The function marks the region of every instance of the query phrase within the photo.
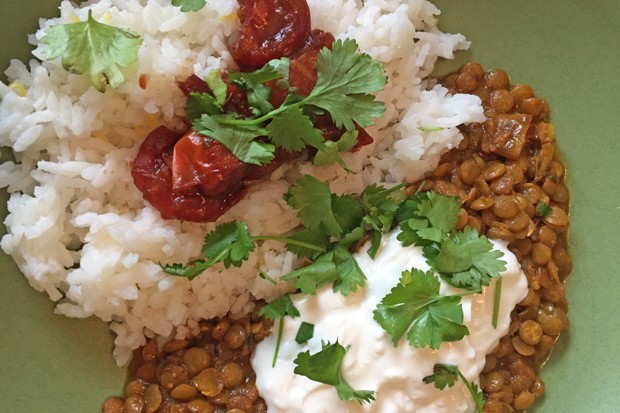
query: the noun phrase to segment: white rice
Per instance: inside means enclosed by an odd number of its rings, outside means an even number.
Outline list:
[[[0,185],[11,193],[5,223],[9,232],[1,240],[1,248],[13,257],[32,286],[56,301],[56,312],[72,317],[100,317],[116,333],[114,357],[118,364],[126,364],[133,349],[145,343],[145,336],[183,337],[194,333],[199,319],[251,310],[251,297],[273,299],[292,287],[287,283],[272,284],[257,277],[258,267],[276,279],[300,263],[277,243],[264,242],[241,268],[213,267],[192,281],[163,274],[158,263],[186,262],[199,255],[203,237],[215,224],[202,225],[162,219],[134,186],[130,172],[131,162],[147,133],[160,124],[178,125],[185,99],[174,83],[194,73],[202,77],[211,70],[235,66],[225,46],[238,25],[234,0],[208,0],[206,8],[194,13],[182,13],[167,0],[102,0],[75,7],[68,1],[61,2],[61,17],[41,22],[41,28],[30,40],[35,46],[48,26],[86,20],[89,8],[98,21],[139,32],[143,39],[138,61],[124,72],[127,82],[102,94],[91,87],[87,77],[64,72],[59,61],[31,61],[28,66],[14,60],[7,71],[10,85],[0,84],[0,145],[13,148],[17,161],[0,164]],[[362,50],[383,63],[390,80],[388,86],[378,97],[386,103],[387,113],[369,130],[376,143],[344,158],[355,174],[346,174],[339,166],[315,167],[303,160],[282,166],[265,181],[251,185],[247,196],[218,221],[245,220],[255,234],[283,234],[300,224],[295,214],[282,199],[282,195],[298,177],[309,173],[329,183],[335,193],[356,193],[369,183],[413,182],[437,164],[440,154],[458,144],[461,138],[457,125],[485,120],[479,98],[467,95],[449,96],[446,90],[427,79],[438,57],[451,58],[454,51],[469,47],[463,36],[441,33],[437,26],[438,8],[423,0],[309,0],[314,27],[329,30],[339,38],[356,38]],[[139,76],[148,75],[148,88],[139,88]],[[42,60],[44,51],[39,45],[33,55]],[[419,129],[443,128],[437,131],[425,132]]]

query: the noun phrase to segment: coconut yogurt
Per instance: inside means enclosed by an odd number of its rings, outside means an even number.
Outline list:
[[[508,331],[511,311],[527,294],[527,281],[517,260],[504,243],[492,241],[494,248],[503,252],[507,270],[502,273],[503,281],[497,329],[492,326],[495,281],[480,294],[469,295],[462,299],[464,322],[471,333],[458,342],[443,342],[438,350],[414,348],[403,338],[395,348],[390,338],[373,318],[373,312],[377,305],[399,281],[402,271],[416,268],[426,271],[429,267],[419,247],[402,247],[395,233],[383,238],[381,246],[374,260],[366,253],[367,248],[363,248],[354,256],[367,278],[366,286],[347,296],[332,292],[331,286],[323,286],[315,296],[295,295],[291,298],[302,316],[285,319],[280,347],[276,364],[272,367],[277,335],[274,333],[258,344],[252,362],[257,375],[256,384],[271,413],[325,413],[356,412],[399,413],[407,412],[426,413],[443,413],[472,412],[476,409],[472,398],[464,384],[458,381],[454,387],[438,390],[431,384],[425,384],[422,379],[432,373],[434,364],[439,363],[457,365],[467,379],[476,383],[485,363],[485,358]],[[333,386],[316,382],[294,373],[294,361],[298,353],[308,350],[313,354],[321,350],[321,340],[332,342],[337,340],[348,349],[342,365],[343,376],[354,389],[374,390],[376,400],[364,405],[339,399]],[[301,346],[294,340],[302,320],[315,325],[313,338]],[[458,294],[458,290],[442,282],[441,294]]]

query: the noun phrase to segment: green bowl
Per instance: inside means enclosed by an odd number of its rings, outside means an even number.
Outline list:
[[[560,147],[568,167],[572,200],[570,241],[575,268],[568,281],[571,327],[561,338],[543,372],[547,392],[532,411],[550,413],[604,413],[620,411],[620,352],[616,349],[620,339],[620,323],[615,312],[620,299],[620,278],[614,270],[620,270],[620,255],[617,251],[620,228],[620,95],[620,3],[616,0],[564,1],[436,0],[442,12],[441,25],[445,31],[464,33],[472,43],[471,50],[457,54],[457,61],[440,63],[437,73],[445,73],[470,60],[479,61],[486,69],[501,67],[511,75],[513,81],[532,84],[537,96],[545,96],[550,104]],[[10,413],[42,412],[74,413],[97,412],[104,398],[121,391],[125,376],[124,369],[116,367],[111,356],[113,338],[105,323],[95,319],[75,320],[55,315],[47,296],[30,288],[9,256],[0,255],[0,312],[2,316],[0,339],[0,411]],[[38,18],[57,15],[58,0],[2,0],[0,68],[5,69],[10,58],[30,59],[26,34],[34,32]],[[0,198],[0,214],[6,215],[6,192]]]

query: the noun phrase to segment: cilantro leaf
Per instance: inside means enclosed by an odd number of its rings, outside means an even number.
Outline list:
[[[247,224],[240,222],[229,222],[217,226],[213,231],[206,235],[202,251],[202,253],[206,259],[205,265],[211,266],[219,262],[223,262],[226,268],[233,266],[240,267],[243,261],[247,259],[250,253],[255,249],[255,245],[249,233]]]
[[[463,324],[463,312],[460,303],[461,295],[449,296],[443,296],[439,294],[440,282],[431,271],[426,272],[416,269],[409,271],[404,271],[398,285],[392,289],[390,293],[385,296],[374,311],[374,318],[392,338],[393,343],[397,345],[402,336],[409,330],[407,337],[410,343],[416,347],[423,347],[428,346],[436,350],[442,341],[458,341],[470,332]]]
[[[453,229],[458,219],[458,215],[461,204],[458,197],[454,197],[441,195],[433,191],[424,193],[416,194],[407,199],[400,208],[397,215],[401,233],[397,238],[402,242],[404,246],[415,245],[428,245],[428,242],[440,242],[443,236]]]
[[[171,265],[161,265],[163,271],[168,274],[187,278],[191,280],[195,278],[199,275],[205,270],[211,266],[204,260],[197,260],[188,265],[184,265],[179,263],[175,263]]]
[[[433,368],[433,375],[427,376],[423,378],[423,381],[428,384],[433,383],[437,389],[442,390],[446,387],[453,387],[458,379],[458,367],[454,365],[440,364],[435,364]]]
[[[295,279],[295,287],[299,289],[304,293],[310,295],[316,295],[317,289],[321,286],[329,283],[333,283],[333,291],[338,292],[345,296],[365,285],[366,278],[350,251],[345,246],[337,246],[330,251],[321,255],[312,263],[306,266],[293,271],[281,277],[284,280],[290,280]]]
[[[183,12],[198,11],[203,8],[206,4],[206,0],[172,0],[172,5],[177,7],[181,7],[181,11]]]
[[[536,211],[537,215],[543,218],[545,218],[551,214],[552,210],[552,208],[544,202],[540,201],[537,205],[536,207]]]
[[[295,233],[288,237],[290,240],[303,242],[322,247],[326,250],[330,247],[329,237],[319,226],[314,228],[306,228]],[[287,250],[295,254],[299,257],[314,258],[317,256],[317,251],[294,244],[289,241],[286,245]]]
[[[382,234],[382,233],[376,230],[373,230],[371,236],[371,246],[368,250],[367,253],[373,260],[376,255],[381,244]]]
[[[328,140],[324,141],[321,147],[318,147],[318,150],[313,159],[313,165],[320,166],[327,165],[333,163],[339,163],[347,172],[352,173],[340,156],[340,152],[350,151],[357,143],[358,130],[352,131],[345,131],[337,141],[332,141]]]
[[[423,381],[428,384],[433,383],[436,388],[442,390],[446,387],[453,387],[459,378],[465,385],[471,394],[475,404],[477,413],[482,413],[484,402],[484,394],[474,382],[469,382],[457,366],[445,364],[435,364],[433,368],[433,374],[429,376],[424,377]]]
[[[67,71],[78,74],[87,73],[93,85],[98,91],[103,92],[108,84],[114,88],[120,86],[125,80],[120,67],[126,68],[138,59],[138,50],[142,39],[134,32],[97,22],[92,16],[92,11],[89,10],[87,21],[69,24],[52,26],[45,30],[45,35],[41,38],[40,42],[46,45],[45,54],[47,59],[53,59],[61,57],[63,68]]]
[[[296,365],[294,372],[299,375],[303,375],[311,380],[334,386],[340,399],[356,401],[361,404],[368,403],[374,399],[374,392],[366,390],[355,390],[347,383],[342,374],[341,368],[347,349],[337,341],[333,344],[329,343],[323,343],[322,350],[312,355],[308,351],[299,353],[294,361]]]
[[[419,232],[420,231],[428,228],[428,221],[424,219],[409,218],[411,219],[400,222],[399,229],[400,227],[400,232],[397,236],[397,238],[401,243],[401,244],[406,247],[411,245],[424,246],[430,245],[429,244],[428,240],[424,239]]]
[[[211,70],[208,74],[205,80],[213,95],[215,99],[217,104],[221,107],[225,104],[227,97],[228,87],[222,78],[222,73],[218,70]]]
[[[302,151],[308,145],[316,148],[320,148],[324,146],[324,141],[319,129],[314,128],[311,119],[302,112],[301,108],[293,107],[291,109],[281,113],[274,117],[270,123],[266,126],[267,133],[274,144],[286,150],[295,151]]]
[[[259,310],[259,316],[263,316],[269,319],[274,320],[287,316],[294,317],[300,316],[299,310],[295,307],[293,302],[288,294],[277,299],[266,305]]]
[[[427,199],[422,199],[419,206],[418,215],[427,219],[431,227],[440,231],[442,235],[453,229],[456,224],[461,203],[458,197],[441,195],[433,191],[426,192]],[[440,237],[437,237],[431,240],[439,241]],[[425,237],[427,240],[432,238]]]
[[[506,262],[500,259],[504,254],[500,251],[494,250],[490,241],[484,236],[479,236],[477,230],[467,226],[462,232],[457,232],[443,239],[439,248],[438,253],[429,263],[432,267],[436,269],[448,283],[456,287],[473,290],[480,289],[482,285],[489,286],[490,278],[499,276],[500,272],[504,271]]]
[[[209,93],[191,93],[187,98],[185,108],[187,116],[190,121],[194,121],[199,118],[204,114],[213,115],[222,114],[222,108],[214,96]]]
[[[342,247],[349,248],[355,243],[359,241],[364,237],[365,233],[364,229],[361,227],[356,227],[349,232],[343,235],[339,241],[338,241],[337,245]]]
[[[307,175],[298,180],[295,186],[290,189],[286,199],[288,204],[297,211],[297,215],[307,227],[311,228],[322,227],[327,234],[334,236],[339,236],[343,230],[338,221],[333,211],[332,204],[332,195],[328,185],[309,175]]]
[[[363,212],[360,202],[352,196],[346,195],[339,196],[332,194],[331,199],[332,211],[343,232],[348,233],[360,225],[360,218]]]
[[[323,48],[319,53],[316,64],[318,78],[316,85],[306,100],[306,104],[317,106],[329,112],[336,125],[350,130],[354,130],[354,122],[363,127],[371,126],[373,118],[380,118],[385,111],[385,105],[381,102],[375,101],[374,95],[369,94],[382,90],[387,83],[387,79],[380,63],[372,60],[369,55],[356,53],[359,45],[353,40],[347,39],[334,42],[331,49]]]
[[[305,294],[312,295],[316,295],[317,288],[323,285],[335,281],[339,279],[339,275],[337,267],[333,259],[335,252],[331,251],[320,256],[312,263],[306,266],[293,271],[281,277],[284,280],[291,280],[296,279],[295,283],[295,287],[301,290]]]
[[[281,58],[269,62],[261,68],[252,72],[229,72],[228,77],[231,82],[247,92],[248,102],[252,108],[255,115],[263,115],[273,111],[274,108],[270,101],[272,90],[273,89],[263,83],[288,76],[289,58]]]
[[[358,287],[363,287],[365,284],[366,278],[352,254],[347,248],[338,245],[334,250],[333,261],[338,272],[338,279],[333,282],[333,290],[340,293],[345,296],[353,292],[357,291]]]
[[[266,135],[266,130],[255,125],[248,125],[244,126],[224,124],[220,123],[223,118],[232,119],[231,115],[212,116],[207,114],[203,114],[200,118],[195,120],[192,124],[193,128],[199,133],[221,143],[243,162],[258,165],[262,165],[270,162],[274,158],[275,146],[270,144],[254,140],[257,137]]]
[[[474,402],[476,406],[476,413],[481,413],[484,406],[485,401],[484,394],[475,382],[467,382],[466,384],[469,390],[472,395]]]
[[[185,109],[188,119],[192,122],[200,118],[202,114],[213,115],[219,115],[223,113],[223,107],[227,98],[227,85],[223,80],[220,70],[211,70],[205,80],[210,90],[210,93],[191,93],[187,98]]]
[[[302,322],[300,326],[296,335],[295,340],[298,344],[303,344],[305,343],[313,337],[314,333],[314,324],[309,323],[305,322]]]
[[[380,243],[382,234],[386,233],[392,229],[394,217],[399,207],[401,194],[400,189],[405,185],[400,185],[387,189],[379,185],[371,184],[362,191],[360,198],[365,214],[362,220],[366,224],[372,229],[371,247],[367,252],[373,259],[378,250]]]

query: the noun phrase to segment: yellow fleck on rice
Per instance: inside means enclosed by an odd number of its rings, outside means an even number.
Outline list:
[[[9,89],[19,96],[24,97],[26,96],[27,92],[26,88],[20,83],[18,82],[14,82],[9,85]]]
[[[219,20],[222,22],[230,22],[236,20],[238,17],[236,12],[232,12],[232,13],[222,16],[221,16]]]
[[[96,138],[101,140],[105,142],[109,142],[107,135],[100,131],[96,131],[92,133]]]

